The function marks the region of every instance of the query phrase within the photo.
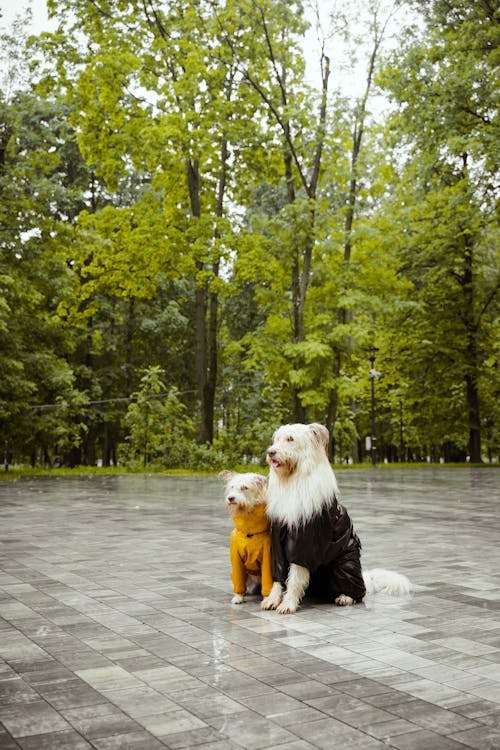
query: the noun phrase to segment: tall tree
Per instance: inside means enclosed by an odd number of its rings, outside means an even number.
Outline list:
[[[312,275],[314,249],[317,237],[318,199],[330,125],[328,107],[330,60],[323,51],[320,56],[320,91],[316,93],[304,83],[304,59],[300,44],[306,27],[302,4],[251,0],[233,3],[244,26],[252,31],[245,34],[225,23],[222,14],[217,15],[239,73],[256,94],[270,129],[267,137],[268,167],[260,172],[261,186],[256,185],[254,196],[263,201],[261,219],[267,213],[270,224],[265,233],[274,232],[278,241],[271,251],[287,271],[288,279],[279,273],[281,292],[290,302],[282,311],[291,321],[290,335],[285,334],[285,346],[279,354],[289,362],[286,378],[293,400],[292,413],[295,420],[305,420],[306,405],[294,374],[303,358],[303,348],[306,335],[306,314],[307,298]],[[247,248],[239,258],[239,263],[253,263],[256,275],[260,272],[260,263],[255,264],[255,248]],[[271,213],[268,199],[273,191],[274,195]],[[272,336],[273,323],[270,317],[269,332]],[[261,246],[265,253],[269,252],[265,242]],[[314,101],[314,116],[310,111]],[[276,290],[275,281],[270,284]]]
[[[355,293],[354,287],[360,288],[360,283],[353,283],[356,276],[352,272],[352,252],[356,237],[355,232],[355,221],[359,206],[361,189],[367,190],[366,167],[368,160],[364,160],[362,151],[365,144],[366,136],[365,132],[370,113],[369,109],[379,57],[394,7],[386,8],[379,1],[369,4],[366,24],[369,43],[358,41],[361,49],[367,49],[363,89],[351,108],[350,114],[351,124],[350,161],[346,191],[343,230],[343,262],[340,271],[341,285],[346,288],[337,313],[339,335],[333,349],[333,386],[330,392],[326,421],[332,437],[335,433],[335,426],[339,405],[339,394],[342,381],[341,373],[353,353],[354,335],[359,326],[351,325],[356,314],[362,315],[362,311],[348,304],[349,296],[359,304],[359,294]],[[362,340],[357,339],[356,344],[368,344],[369,332],[364,331]],[[347,40],[353,39],[354,35],[349,32],[349,23],[346,27]],[[364,256],[364,263],[369,263],[369,256]],[[333,457],[333,440],[330,449]],[[371,273],[376,271],[375,263]]]
[[[68,226],[82,201],[84,167],[67,124],[66,107],[60,103],[41,100],[30,92],[17,92],[10,101],[2,101],[2,145],[0,149],[0,245],[2,256],[2,300],[0,306],[0,348],[2,352],[2,366],[0,370],[0,416],[4,437],[17,451],[22,446],[33,454],[38,446],[46,449],[56,443],[62,445],[81,440],[82,430],[73,421],[85,401],[68,360],[74,346],[70,329],[64,323],[60,309],[74,294],[72,272],[66,263],[65,250],[69,237]],[[57,402],[60,408],[45,419],[35,406]]]
[[[60,32],[45,40],[46,47],[60,54],[59,77],[76,104],[73,120],[83,153],[98,175],[102,175],[111,189],[116,188],[130,167],[144,171],[153,189],[163,203],[163,251],[145,251],[146,264],[171,268],[179,275],[190,275],[194,295],[193,326],[195,333],[194,361],[201,413],[200,441],[212,441],[217,368],[219,296],[222,286],[221,263],[230,253],[233,229],[228,219],[228,203],[236,200],[235,185],[251,157],[250,146],[257,142],[251,123],[256,110],[255,100],[235,68],[209,4],[186,0],[181,3],[136,2],[99,4],[76,0],[51,5],[60,23]],[[81,44],[69,42],[82,29],[87,41]],[[239,23],[230,7],[224,10],[232,25]]]
[[[400,107],[390,123],[394,139],[398,139],[398,156],[406,166],[404,181],[397,193],[398,213],[407,229],[399,252],[401,270],[413,280],[419,305],[407,320],[412,334],[419,332],[410,353],[413,361],[411,381],[415,384],[420,375],[419,395],[422,401],[429,401],[429,380],[423,375],[429,372],[443,401],[437,411],[446,423],[444,403],[455,403],[465,419],[468,432],[467,452],[473,461],[481,461],[481,375],[489,352],[490,338],[489,324],[494,318],[498,297],[499,279],[494,236],[498,237],[494,176],[498,170],[499,143],[497,52],[500,38],[500,12],[487,1],[472,4],[463,0],[452,4],[436,0],[430,3],[416,3],[425,18],[425,29],[409,33],[406,42],[383,76],[383,83]],[[456,433],[451,429],[450,436],[456,440]],[[447,393],[441,386],[447,382]]]

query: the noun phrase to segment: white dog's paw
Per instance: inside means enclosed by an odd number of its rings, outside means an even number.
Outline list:
[[[262,610],[271,610],[276,609],[277,605],[269,596],[263,599],[260,606]]]
[[[272,593],[263,599],[261,603],[261,609],[266,610],[276,610],[279,605],[281,601],[281,596],[275,597]]]
[[[278,606],[276,611],[280,614],[294,614],[297,610],[299,606],[299,603],[296,597],[285,595],[280,605]]]
[[[354,599],[346,595],[342,594],[335,599],[335,604],[338,606],[350,606],[354,604]]]
[[[244,596],[239,594],[235,594],[232,599],[231,602],[233,604],[238,605],[243,603],[244,601]]]

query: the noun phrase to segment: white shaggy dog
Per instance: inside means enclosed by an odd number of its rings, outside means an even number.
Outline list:
[[[226,481],[225,494],[225,503],[233,519],[234,527],[230,536],[230,549],[231,571],[234,593],[232,604],[243,604],[245,593],[250,594],[262,593],[264,597],[269,595],[273,584],[271,568],[271,524],[266,512],[266,497],[267,477],[256,473],[238,473],[224,470],[220,475]]]
[[[362,600],[366,593],[384,591],[396,594],[407,594],[411,587],[406,577],[394,572],[377,569],[362,574],[360,556],[361,545],[346,509],[340,504],[337,483],[327,455],[329,436],[328,430],[320,424],[314,423],[309,425],[299,424],[285,425],[278,429],[273,438],[273,445],[267,450],[267,461],[270,467],[267,500],[267,512],[272,522],[272,571],[274,582],[270,593],[261,604],[264,609],[275,609],[282,614],[295,613],[306,591],[333,601],[340,606],[351,605]]]

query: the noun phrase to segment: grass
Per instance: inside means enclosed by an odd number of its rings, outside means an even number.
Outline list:
[[[218,472],[199,469],[186,469],[182,468],[174,469],[169,469],[162,467],[152,466],[136,468],[121,466],[100,467],[94,466],[79,466],[71,468],[65,467],[53,468],[49,468],[25,466],[8,467],[8,470],[0,469],[0,480],[15,480],[24,477],[48,477],[81,476],[116,475],[139,474],[191,475],[208,474],[214,474]]]

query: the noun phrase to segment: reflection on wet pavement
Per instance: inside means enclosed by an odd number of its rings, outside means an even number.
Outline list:
[[[399,599],[379,594],[350,609],[305,599],[302,609],[293,617],[260,610],[257,596],[239,606],[231,605],[229,534],[233,525],[224,508],[222,483],[216,477],[143,475],[33,478],[0,484],[0,749],[21,748],[27,750],[196,748],[200,750],[349,748],[364,750],[389,747],[404,750],[500,749],[500,495],[497,469],[412,468],[338,471],[341,494],[363,543],[363,566],[392,568],[409,576],[417,590],[409,597]]]

